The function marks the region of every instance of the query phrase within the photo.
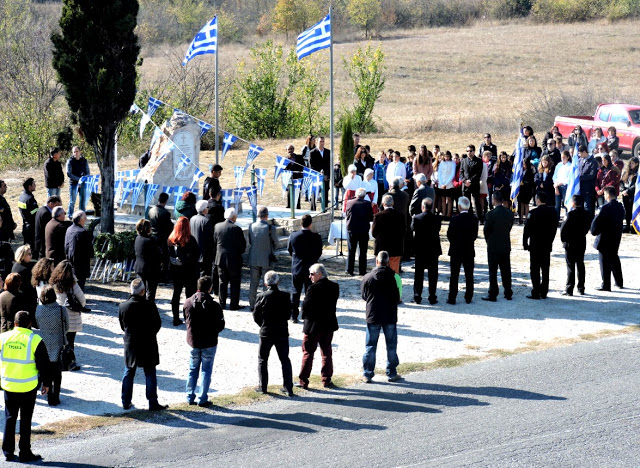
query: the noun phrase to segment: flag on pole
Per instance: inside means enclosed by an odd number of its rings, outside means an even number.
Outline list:
[[[226,209],[230,208],[234,200],[234,196],[233,193],[234,189],[225,189],[221,190],[221,199],[223,207]]]
[[[636,179],[634,200],[632,208],[632,223],[636,233],[640,234],[640,178]]]
[[[517,138],[515,156],[513,166],[513,173],[511,181],[511,187],[510,198],[512,202],[512,206],[514,210],[517,209],[517,199],[520,189],[520,185],[523,175],[522,163],[524,154],[524,146],[523,141],[524,137],[521,129],[521,135]]]
[[[187,187],[181,186],[175,186],[177,187],[173,187],[174,193],[174,208],[177,203],[188,190]]]
[[[174,187],[170,186],[163,186],[161,190],[161,193],[166,193],[170,197],[173,192]]]
[[[241,186],[243,177],[244,177],[246,170],[247,166],[234,166],[234,174],[236,182],[236,187],[238,188]]]
[[[276,156],[276,161],[274,177],[274,182],[276,182],[278,178],[283,171],[285,171],[289,164],[289,159],[282,156]],[[288,185],[288,180],[287,183]]]
[[[580,194],[580,160],[578,148],[578,139],[576,139],[576,143],[570,171],[569,176],[564,203],[569,212],[572,208],[571,198],[575,195]]]
[[[292,176],[292,172],[287,170],[285,170],[280,173],[282,174],[281,181],[282,185],[283,193],[288,189],[288,186]]]
[[[193,58],[198,55],[207,54],[215,54],[217,49],[217,16],[216,16],[202,28],[194,38],[189,47],[182,64],[184,66]]]
[[[246,194],[250,203],[252,209],[255,215],[256,214],[257,216],[257,189],[254,185],[254,187],[247,187],[246,190]]]
[[[199,179],[204,176],[204,173],[198,168],[196,168],[195,172],[192,179],[192,182],[189,188],[193,191],[194,188],[197,184]]]
[[[302,179],[295,179],[293,180],[294,192],[294,200],[296,205],[299,198],[301,191],[302,183]]]
[[[131,206],[132,210],[134,209],[140,195],[145,184],[142,182],[135,182],[133,185],[132,195],[131,200]]]
[[[319,50],[331,47],[330,46],[331,36],[330,13],[325,18],[310,28],[300,34],[297,39],[296,53],[299,60]]]
[[[264,149],[254,144],[250,144],[247,156],[246,165],[247,169],[259,155],[263,150]]]
[[[146,113],[141,110],[139,111],[143,114],[142,115],[140,123],[140,130],[139,128],[140,137],[142,140],[146,126],[151,120],[150,116]]]
[[[133,183],[129,181],[127,181],[123,183],[123,185],[122,196],[120,200],[120,208],[122,208],[123,207],[124,203],[132,189],[132,185]]]
[[[238,137],[231,134],[225,131],[223,141],[223,145],[220,162],[221,161],[222,162],[227,152],[231,147],[237,141]]]
[[[151,117],[152,117],[159,107],[165,105],[165,103],[153,97],[149,97],[148,104],[148,109],[147,114]]]
[[[201,120],[198,120],[198,123],[201,129],[200,139],[201,138],[212,128],[212,125],[208,123]]]
[[[136,105],[138,104],[133,103],[130,108],[129,113],[131,114],[135,114],[142,110]]]
[[[316,171],[312,171],[310,168],[304,167],[303,172],[302,192],[307,194],[310,195],[312,184],[314,178],[313,173]]]
[[[316,199],[319,199],[320,195],[322,193],[322,188],[324,184],[324,176],[321,174],[317,174],[314,181],[315,195]]]
[[[144,212],[146,213],[151,201],[155,196],[159,188],[159,184],[151,184],[147,185],[147,191],[145,195]]]
[[[256,167],[255,171],[257,183],[257,189],[260,196],[262,196],[266,177],[267,169],[257,168]]]
[[[100,174],[93,176],[91,183],[90,192],[94,192],[98,193],[99,192],[100,180]]]
[[[243,188],[239,188],[233,189],[233,191],[234,205],[236,209],[236,212],[238,209],[238,205],[239,205],[243,195],[245,191],[245,187],[241,187]]]

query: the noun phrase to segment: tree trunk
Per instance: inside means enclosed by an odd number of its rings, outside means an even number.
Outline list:
[[[114,233],[114,178],[115,156],[115,139],[117,126],[114,125],[106,131],[101,145],[96,145],[94,148],[101,175],[101,194],[102,192],[101,206],[100,227],[102,233]]]

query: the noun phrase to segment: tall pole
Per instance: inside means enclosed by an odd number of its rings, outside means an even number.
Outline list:
[[[216,164],[219,164],[219,116],[218,93],[218,65],[219,43],[218,39],[219,37],[219,30],[216,30],[216,42],[215,65],[215,86],[214,90],[215,94],[215,160]],[[217,27],[219,28],[219,21]]]
[[[334,216],[335,185],[334,163],[335,154],[334,151],[334,118],[333,77],[333,37],[334,27],[332,9],[332,2],[330,2],[329,12],[331,33],[330,34],[330,156],[331,172],[330,177],[331,201],[330,199],[331,207],[331,222],[333,222]]]

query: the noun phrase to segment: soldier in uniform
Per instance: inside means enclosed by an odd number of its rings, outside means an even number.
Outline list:
[[[23,243],[34,247],[35,237],[35,216],[38,211],[39,207],[33,193],[36,189],[36,181],[32,178],[28,178],[23,182],[24,191],[20,196],[18,202],[19,210],[23,220],[23,227],[22,231],[23,235]]]

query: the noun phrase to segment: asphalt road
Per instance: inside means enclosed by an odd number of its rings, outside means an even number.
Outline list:
[[[45,457],[44,466],[76,467],[81,466],[281,467],[302,466],[334,467],[417,466],[452,467],[464,466],[619,467],[640,466],[640,411],[638,402],[640,333],[566,347],[412,375],[397,383],[377,382],[328,392],[312,391],[293,399],[277,398],[256,405],[177,416],[169,412],[154,422],[132,424],[94,431],[63,441],[35,443],[34,450]]]

